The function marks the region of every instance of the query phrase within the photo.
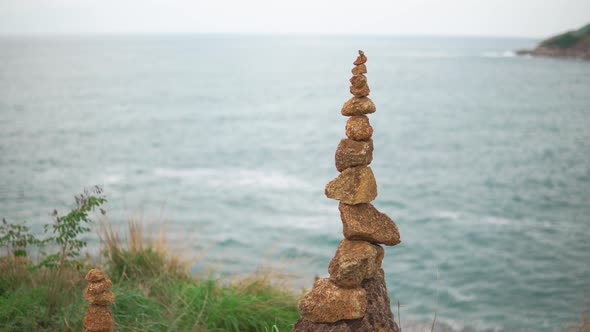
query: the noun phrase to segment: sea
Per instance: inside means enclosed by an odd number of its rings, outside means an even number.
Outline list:
[[[401,233],[402,244],[385,248],[384,269],[393,311],[407,331],[429,331],[436,314],[436,331],[564,331],[579,325],[590,304],[590,61],[516,56],[513,50],[533,47],[540,40],[468,37],[156,34],[150,35],[34,36],[0,36],[0,216],[11,222],[27,222],[39,236],[55,208],[63,214],[74,205],[73,195],[98,184],[108,199],[105,209],[112,225],[123,228],[130,219],[165,232],[170,250],[179,256],[197,257],[191,271],[227,278],[270,269],[294,278],[293,289],[311,288],[315,276],[327,276],[327,266],[343,236],[337,201],[324,197],[324,185],[337,176],[333,153],[344,134],[345,119],[339,111],[349,97],[349,79],[359,48],[367,54],[368,81],[377,111],[369,117],[374,130],[374,169],[379,193],[373,205],[394,219]],[[86,235],[90,248],[100,246],[98,237]]]

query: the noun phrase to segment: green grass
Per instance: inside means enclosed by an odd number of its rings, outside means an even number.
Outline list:
[[[180,261],[169,253],[160,241],[148,241],[137,224],[130,224],[127,244],[120,243],[118,235],[109,228],[100,232],[105,244],[102,251],[103,261],[92,266],[87,262],[79,271],[73,268],[62,271],[58,280],[54,279],[56,275],[50,268],[31,269],[31,261],[11,257],[0,257],[0,306],[0,331],[83,331],[82,321],[87,305],[83,299],[82,292],[86,284],[83,278],[88,269],[95,266],[105,271],[113,281],[116,300],[111,308],[115,317],[117,331],[267,331],[272,332],[289,331],[298,317],[296,306],[298,297],[284,287],[276,285],[271,274],[259,274],[233,281],[221,280],[213,276],[194,278],[188,274],[189,262]]]

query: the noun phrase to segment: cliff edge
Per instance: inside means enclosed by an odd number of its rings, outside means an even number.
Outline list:
[[[544,40],[533,50],[519,50],[515,52],[520,55],[527,55],[551,57],[560,57],[577,58],[590,60],[590,24],[588,24],[578,30],[570,31],[554,36]]]

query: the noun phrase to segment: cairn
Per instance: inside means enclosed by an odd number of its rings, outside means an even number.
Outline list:
[[[381,264],[384,256],[384,250],[381,245],[393,246],[400,243],[399,231],[395,223],[386,214],[379,212],[370,202],[377,197],[377,185],[373,172],[369,166],[373,157],[372,128],[366,115],[376,112],[375,104],[368,97],[370,91],[365,74],[367,70],[365,63],[368,59],[360,50],[352,71],[350,91],[354,96],[344,104],[341,113],[349,117],[345,129],[347,138],[341,140],[335,153],[335,163],[340,175],[326,185],[325,193],[328,198],[339,200],[339,209],[343,226],[344,238],[340,243],[328,269],[330,277],[318,279],[314,284],[312,290],[305,295],[299,303],[298,309],[301,317],[294,326],[292,331],[299,332],[323,331],[328,332],[354,331],[359,332],[398,332],[399,328],[394,320],[385,283],[384,274]]]
[[[112,283],[104,273],[97,269],[91,269],[85,277],[85,279],[89,284],[83,293],[84,297],[90,304],[86,313],[83,319],[84,332],[115,332],[115,323],[112,312],[108,308],[115,300],[114,294],[108,290],[112,287]]]

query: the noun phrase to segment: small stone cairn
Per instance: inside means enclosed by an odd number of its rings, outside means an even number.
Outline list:
[[[330,277],[318,279],[314,284],[312,290],[305,295],[299,303],[298,309],[301,317],[293,327],[293,332],[312,331],[338,332],[342,331],[371,332],[398,332],[399,328],[395,322],[391,309],[381,265],[384,255],[384,250],[381,245],[393,246],[401,242],[397,225],[386,214],[379,212],[370,202],[377,197],[377,185],[372,170],[368,167],[373,157],[372,129],[367,115],[376,111],[375,105],[368,97],[370,92],[365,74],[367,57],[360,50],[352,71],[350,91],[354,96],[344,104],[341,113],[349,118],[345,127],[347,138],[341,140],[335,153],[335,163],[340,175],[326,185],[325,193],[328,198],[339,200],[339,209],[343,226],[343,234],[345,238],[340,243],[328,269]]]
[[[83,295],[84,297],[90,304],[86,313],[83,319],[84,332],[115,332],[115,323],[113,315],[108,306],[114,302],[115,298],[113,293],[108,290],[112,287],[112,283],[104,273],[97,269],[91,269],[85,277],[85,280],[89,282],[88,287],[84,290]]]

